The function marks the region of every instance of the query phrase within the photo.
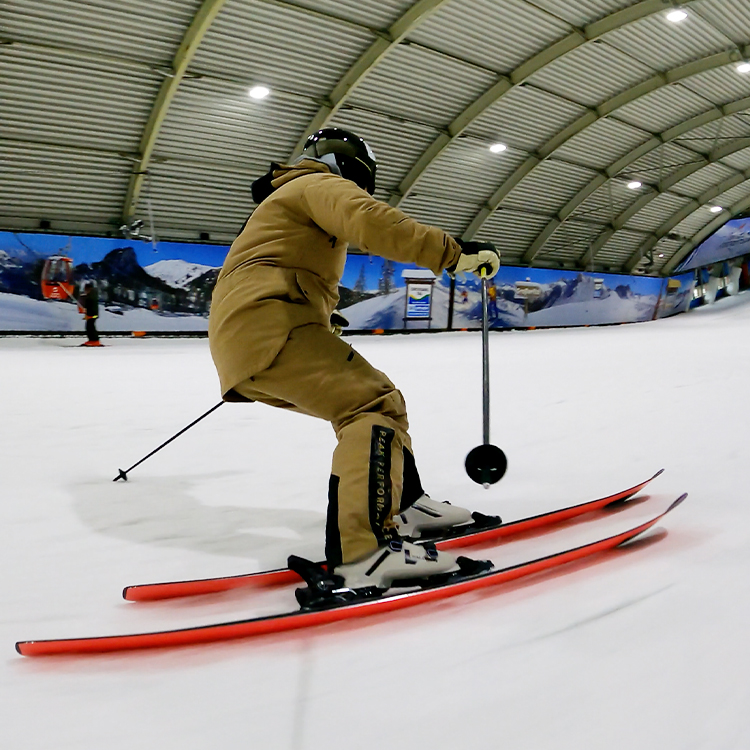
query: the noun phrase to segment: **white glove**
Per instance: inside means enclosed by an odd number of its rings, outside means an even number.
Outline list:
[[[491,278],[496,275],[500,267],[500,253],[491,242],[465,242],[457,240],[461,247],[462,251],[454,268],[448,269],[451,274],[470,272],[480,276],[484,267],[486,278]]]

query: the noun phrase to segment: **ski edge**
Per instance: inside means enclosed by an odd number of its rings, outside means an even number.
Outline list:
[[[243,587],[269,587],[299,582],[300,578],[286,567],[273,570],[203,579],[130,585],[124,588],[121,594],[125,600],[140,602],[154,601],[224,592]],[[605,507],[611,504],[629,499],[664,472],[663,467],[647,480],[625,490],[594,500],[510,522],[494,528],[480,531],[464,536],[436,542],[436,548],[443,550],[462,548],[486,543],[499,539],[568,520]]]
[[[579,546],[504,568],[493,570],[479,576],[443,586],[413,591],[326,610],[294,611],[259,618],[181,629],[138,634],[50,640],[18,641],[15,646],[18,653],[24,656],[78,655],[155,648],[186,646],[273,634],[392,611],[446,598],[508,582],[565,565],[620,546],[634,539],[653,527],[687,498],[685,492],[669,505],[667,509],[623,532]]]

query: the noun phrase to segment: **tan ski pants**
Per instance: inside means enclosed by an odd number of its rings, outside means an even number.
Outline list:
[[[294,329],[282,350],[269,367],[234,388],[241,396],[273,406],[294,410],[330,421],[335,431],[338,443],[333,455],[326,534],[326,557],[330,565],[350,562],[367,555],[393,537],[393,516],[399,512],[403,486],[404,464],[406,460],[410,486],[410,505],[422,492],[412,456],[405,405],[402,395],[385,375],[373,367],[347,344],[323,326],[312,324]]]

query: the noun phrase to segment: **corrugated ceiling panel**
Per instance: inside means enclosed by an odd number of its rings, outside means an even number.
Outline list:
[[[576,49],[547,66],[529,78],[529,82],[590,107],[600,104],[637,83],[650,77],[654,73],[651,68],[606,44],[594,42]],[[592,71],[596,71],[596,75],[592,75]]]
[[[714,104],[721,105],[740,100],[750,96],[750,75],[736,72],[736,63],[688,78],[682,84]]]
[[[324,97],[329,94],[339,79],[359,57],[376,37],[370,32],[336,20],[321,17],[311,22],[309,14],[289,6],[281,7],[253,0],[229,0],[205,36],[191,64],[191,71],[217,74],[248,84],[263,84],[310,96]]]
[[[115,151],[136,151],[144,127],[160,84],[163,79],[160,75],[104,61],[93,62],[90,58],[79,59],[47,49],[11,46],[0,47],[0,99],[4,102],[6,111],[0,124],[0,136],[13,139],[83,146]]]
[[[648,232],[653,232],[678,211],[690,202],[690,199],[666,193],[658,195],[645,206],[627,222],[625,228]]]
[[[447,125],[492,84],[496,79],[493,74],[433,51],[409,44],[398,46],[371,72],[349,98],[349,103],[364,109],[371,109],[439,127]]]
[[[572,217],[580,219],[605,223],[611,222],[621,213],[636,201],[642,193],[627,188],[625,181],[618,178],[608,181],[603,185],[574,210]]]
[[[53,147],[0,141],[0,227],[21,227],[38,228],[39,219],[46,219],[52,222],[52,229],[63,226],[68,229],[73,225],[98,225],[95,231],[104,231],[118,227],[132,162],[116,155],[76,149],[57,149]],[[34,221],[23,223],[19,219],[30,219]]]
[[[294,0],[297,5],[340,17],[373,28],[386,29],[414,4],[414,0]]]
[[[512,190],[503,202],[505,206],[537,211],[551,215],[555,213],[575,195],[583,187],[590,182],[594,175],[590,170],[565,163],[548,160],[543,162]]]
[[[750,181],[747,181],[731,189],[720,195],[713,201],[716,205],[720,205],[724,207],[729,208],[736,203],[745,199],[750,195]]]
[[[702,207],[691,213],[688,217],[678,224],[672,229],[672,233],[680,236],[684,238],[691,238],[708,223],[716,218],[716,215],[710,212],[707,206]]]
[[[570,221],[563,224],[548,240],[539,256],[539,260],[571,262],[577,262],[589,249],[604,229],[602,226],[585,222]]]
[[[148,204],[150,200],[156,235],[161,239],[189,239],[198,240],[201,232],[209,232],[211,242],[232,241],[239,232],[254,207],[251,196],[250,185],[255,176],[245,174],[211,165],[186,165],[175,162],[154,165],[150,171],[151,179],[145,181],[135,215],[146,222],[144,231],[149,230],[149,215]]]
[[[490,152],[485,143],[467,138],[460,138],[452,143],[433,163],[416,185],[415,192],[451,199],[463,200],[481,204],[487,201],[497,187],[513,173],[526,158],[526,153],[509,150],[498,154]]]
[[[719,163],[715,163],[706,166],[673,186],[671,191],[691,196],[696,198],[705,191],[724,180],[732,176],[736,172],[726,166]]]
[[[477,241],[490,241],[496,244],[501,253],[501,262],[507,264],[519,259],[526,252],[533,242],[549,221],[548,217],[536,214],[504,208],[500,208],[493,213],[485,223],[476,237]]]
[[[654,184],[659,182],[683,167],[687,165],[704,163],[703,157],[674,142],[668,142],[652,150],[626,168],[621,174],[623,178],[639,180],[647,184]]]
[[[449,201],[424,195],[410,194],[400,206],[401,210],[419,221],[426,224],[435,226],[456,237],[460,237],[476,213],[477,205],[456,200]]]
[[[677,143],[684,144],[692,150],[702,153],[707,154],[716,148],[728,145],[735,139],[750,136],[750,117],[746,114],[737,114],[720,119],[701,127],[692,130],[674,141]]]
[[[604,35],[603,39],[609,44],[656,70],[664,71],[726,49],[732,46],[731,41],[687,8],[688,18],[679,23],[669,22],[666,18],[667,8],[665,12],[649,16]]]
[[[646,238],[645,234],[625,229],[616,232],[604,246],[596,255],[594,262],[596,266],[607,265],[618,267],[624,263],[639,249]]]
[[[500,72],[509,72],[537,52],[572,31],[569,24],[553,17],[522,0],[464,0],[460,2],[448,2],[409,35],[410,39]]]
[[[663,86],[616,110],[617,118],[636,126],[654,133],[660,132],[680,123],[708,109],[706,101],[701,97],[679,84]]]
[[[582,27],[592,22],[623,8],[633,4],[633,0],[534,0],[536,5],[576,26]]]
[[[737,44],[746,44],[750,38],[750,6],[746,0],[700,0],[696,2],[691,2],[688,8],[693,8],[704,17],[707,21],[720,30]]]
[[[515,148],[531,151],[538,149],[559,131],[586,112],[584,107],[568,102],[531,86],[520,86],[512,89],[491,106],[466,129],[466,134],[474,137],[486,139],[490,144],[499,141]]]
[[[116,0],[6,0],[2,5],[2,37],[74,49],[94,51],[109,55],[162,64],[170,63],[193,16],[200,5],[200,0],[130,0],[126,3]]]
[[[648,271],[649,274],[653,274],[658,273],[681,247],[683,242],[679,240],[671,240],[667,238],[662,238],[656,245],[653,250],[654,265]],[[645,266],[641,265],[641,269]],[[665,257],[659,257],[663,255]]]
[[[235,84],[212,79],[184,80],[178,90],[160,132],[155,151],[156,156],[176,156],[198,162],[202,160],[224,160],[228,164],[235,163],[242,169],[266,170],[270,161],[285,161],[316,110],[315,106],[306,100],[289,96],[277,91],[264,100],[256,101],[247,96],[246,89]]]
[[[391,191],[396,188],[413,164],[415,159],[433,142],[437,135],[437,131],[431,127],[356,109],[343,109],[338,112],[331,124],[351,130],[365,139],[374,151],[378,162],[376,182],[377,186],[376,197],[387,200]]]
[[[738,170],[744,171],[750,168],[750,148],[744,148],[721,160],[724,163]],[[747,141],[742,140],[741,143],[745,143]]]
[[[598,120],[592,125],[570,139],[554,152],[556,157],[573,161],[590,167],[594,169],[605,169],[630,152],[649,138],[648,134],[641,130],[611,118],[603,118]]]

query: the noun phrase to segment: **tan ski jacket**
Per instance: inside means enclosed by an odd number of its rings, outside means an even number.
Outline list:
[[[275,170],[272,185],[276,190],[256,208],[226,257],[213,294],[209,320],[209,343],[225,400],[233,400],[232,387],[268,367],[284,345],[292,329],[315,322],[328,328],[330,317],[338,302],[338,286],[343,273],[349,243],[366,253],[401,262],[413,262],[438,274],[456,263],[461,252],[458,243],[443,231],[417,222],[399,210],[373,198],[353,182],[331,173],[325,164],[307,158],[296,165]]]

